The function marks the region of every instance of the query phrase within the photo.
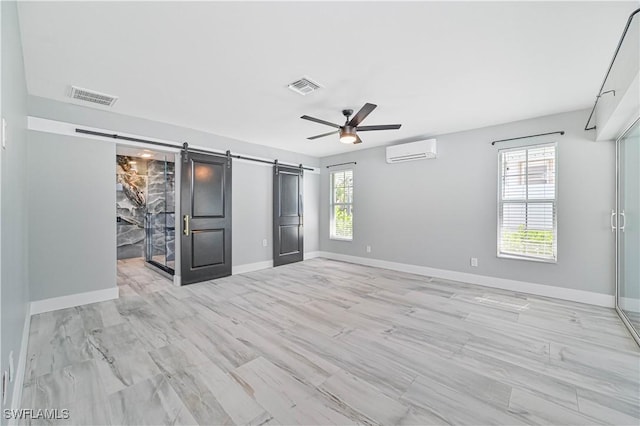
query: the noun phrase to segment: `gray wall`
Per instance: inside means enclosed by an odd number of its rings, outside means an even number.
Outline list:
[[[614,237],[609,226],[609,214],[614,205],[615,148],[612,142],[593,142],[593,132],[583,132],[589,111],[577,111],[458,133],[437,136],[438,159],[386,165],[384,148],[376,148],[321,159],[323,165],[357,160],[354,170],[354,238],[352,242],[329,240],[329,173],[322,167],[320,214],[320,246],[323,251],[516,280],[607,294],[614,294]],[[493,140],[565,129],[565,136],[537,138],[537,142],[558,141],[558,263],[554,264],[496,258],[498,148],[489,144]],[[470,256],[479,258],[479,267],[470,266]],[[516,143],[504,143],[499,147],[515,147]],[[365,253],[366,245],[372,245],[372,253]]]
[[[272,259],[272,168],[257,164],[251,164],[237,161],[233,163],[232,180],[232,262],[233,266],[255,263]],[[267,239],[268,243],[267,247],[263,247],[262,239]]]
[[[273,260],[273,236],[272,225],[273,215],[272,206],[273,189],[272,185],[273,175],[273,167],[266,167],[257,163],[248,163],[235,161],[233,168],[233,186],[232,190],[233,208],[233,265],[241,265]],[[313,252],[319,250],[318,233],[318,208],[319,174],[305,172],[303,179],[304,207],[304,239],[305,253]],[[267,247],[263,247],[262,239],[267,239]]]
[[[115,130],[125,133],[130,133],[174,141],[185,141],[192,145],[202,146],[221,151],[229,149],[235,152],[272,159],[278,159],[282,163],[303,164],[313,166],[318,165],[319,161],[317,158],[273,148],[192,129],[155,121],[118,114],[100,109],[83,107],[78,105],[59,102],[41,97],[29,96],[29,115],[44,118]],[[306,143],[302,139],[301,144]]]
[[[115,209],[116,201],[115,178],[115,146],[112,142],[93,141],[67,136],[30,132],[28,148],[28,201],[30,293],[32,301],[116,287],[116,228]]]
[[[258,163],[252,163],[235,161],[233,167],[232,198],[233,208],[232,222],[233,244],[232,249],[233,265],[244,265],[272,260],[273,256],[272,206],[273,200],[273,189],[272,185],[273,173],[272,167],[262,165]],[[305,172],[303,180],[304,184],[304,239],[305,253],[313,252],[319,250],[318,229],[319,174]],[[264,238],[269,243],[264,248],[262,243]]]
[[[320,206],[319,194],[321,178],[320,174],[305,173],[303,186],[304,194],[304,235],[305,253],[313,252],[319,250]]]
[[[29,301],[27,267],[26,170],[27,135],[26,126],[27,98],[22,53],[15,2],[1,1],[1,44],[2,66],[1,97],[1,115],[6,118],[8,142],[5,150],[0,148],[1,186],[1,289],[0,293],[1,305],[1,371],[8,370],[8,354],[13,350],[16,369],[19,358],[23,329]],[[14,382],[8,385],[9,394],[5,408],[11,406]],[[7,422],[2,415],[2,425]]]
[[[231,150],[232,152],[271,159],[277,159],[283,163],[298,164],[302,163],[306,166],[318,166],[319,159],[291,152],[284,151],[177,126],[54,101],[36,97],[29,97],[29,115],[107,129],[123,133],[132,133],[165,140],[186,141],[191,145],[207,147],[219,151]],[[234,160],[233,179],[233,265],[236,266],[272,260],[272,167]],[[319,192],[319,174],[305,173],[305,252],[317,251],[319,247],[317,232],[318,226],[317,208]],[[102,195],[94,194],[103,198],[115,196],[114,172],[110,172],[109,187]],[[30,132],[44,143],[59,138],[50,134]],[[98,242],[96,234],[82,238],[92,238],[101,246],[107,247],[115,244],[105,239]],[[101,164],[92,164],[91,168],[99,172],[100,176],[106,176],[106,167]],[[81,165],[71,161],[64,166],[75,173],[80,171]],[[71,138],[91,146],[96,141],[77,138]],[[84,207],[78,214],[89,214],[89,207]],[[102,260],[103,264],[114,265],[116,261]],[[262,239],[267,239],[268,243],[267,247],[262,246]],[[109,212],[115,221],[114,209],[110,208]],[[115,153],[110,157],[111,165],[115,160]],[[66,247],[66,243],[62,243],[59,247]],[[64,199],[56,202],[64,204]],[[81,286],[80,281],[74,288]],[[114,170],[112,165],[108,170]]]

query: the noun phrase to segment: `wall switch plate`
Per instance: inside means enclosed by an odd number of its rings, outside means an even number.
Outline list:
[[[6,121],[4,117],[3,116],[2,121],[1,137],[2,143],[2,148],[5,149],[6,149],[7,137],[6,127],[7,127]]]
[[[369,245],[366,246],[366,251],[367,253],[371,253],[371,246]]]
[[[472,257],[470,261],[472,267],[478,267],[478,259]]]
[[[267,247],[268,243],[267,239],[263,239],[262,241],[262,245],[263,247]]]

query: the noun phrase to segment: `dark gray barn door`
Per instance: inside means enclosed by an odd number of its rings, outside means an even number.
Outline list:
[[[285,167],[277,164],[274,168],[273,191],[273,227],[274,237],[273,253],[274,267],[303,260],[303,172],[301,168]]]
[[[189,153],[186,163],[183,156],[181,179],[181,211],[182,215],[181,260],[181,277],[183,285],[231,275],[231,160],[227,158],[202,154]]]

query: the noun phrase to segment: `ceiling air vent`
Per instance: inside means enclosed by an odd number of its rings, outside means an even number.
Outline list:
[[[75,86],[71,86],[71,90],[70,97],[74,99],[110,107],[114,105],[118,98],[118,97],[102,93],[87,89],[81,88]]]
[[[317,90],[322,87],[319,84],[305,77],[300,79],[289,84],[288,88],[295,92],[304,96]]]

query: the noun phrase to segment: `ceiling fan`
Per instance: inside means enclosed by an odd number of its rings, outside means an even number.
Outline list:
[[[347,144],[360,144],[362,141],[356,132],[364,131],[385,130],[392,130],[401,128],[401,124],[383,125],[360,126],[360,123],[378,106],[367,102],[353,118],[349,119],[353,114],[353,110],[345,108],[342,112],[346,119],[345,124],[341,126],[324,120],[304,115],[299,118],[330,126],[339,129],[334,131],[310,137],[306,139],[312,140],[335,134],[340,134],[340,142]]]

